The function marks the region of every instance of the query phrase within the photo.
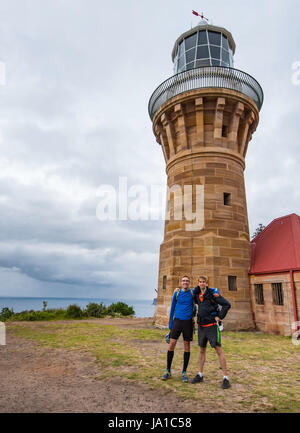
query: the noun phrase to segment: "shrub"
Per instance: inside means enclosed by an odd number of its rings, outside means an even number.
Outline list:
[[[14,313],[12,309],[4,307],[0,313],[0,321],[31,321],[52,320],[75,319],[80,319],[84,317],[94,317],[101,318],[108,315],[115,317],[116,315],[127,316],[135,314],[133,308],[122,302],[113,303],[108,308],[102,303],[99,304],[95,303],[89,303],[84,311],[76,304],[69,305],[66,310],[64,309],[46,309],[47,306],[44,300],[43,307],[43,311],[27,310],[18,313]]]
[[[133,307],[129,306],[125,303],[121,302],[117,302],[110,305],[107,310],[108,310],[108,314],[113,315],[114,315],[117,313],[119,313],[124,316],[127,316],[135,314]]]
[[[4,321],[3,322],[11,318],[11,317],[14,313],[12,308],[11,311],[9,308],[5,307],[3,308],[2,309],[0,315],[0,321]]]
[[[52,315],[47,312],[41,311],[28,310],[17,313],[15,313],[12,317],[11,315],[11,320],[16,321],[34,321],[49,320],[52,318],[53,314]]]
[[[86,308],[85,313],[86,311],[87,316],[97,317],[98,318],[105,317],[106,314],[107,316],[107,307],[102,303],[99,304],[95,303],[89,303]]]
[[[73,319],[81,318],[83,314],[82,310],[81,309],[78,305],[74,304],[70,304],[72,305],[69,305],[66,311],[66,316],[69,318],[75,318]]]

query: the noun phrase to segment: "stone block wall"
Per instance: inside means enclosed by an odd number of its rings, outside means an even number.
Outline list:
[[[233,304],[226,320],[227,329],[252,329],[254,326],[249,287],[250,246],[247,207],[244,180],[245,157],[249,143],[258,123],[258,110],[252,100],[237,92],[225,89],[199,89],[176,96],[162,106],[153,119],[153,128],[157,141],[161,145],[165,159],[168,178],[168,187],[172,190],[177,189],[183,193],[185,186],[193,185],[193,191],[188,193],[193,212],[202,212],[203,226],[200,230],[188,231],[187,224],[193,223],[184,216],[184,206],[175,193],[170,194],[166,208],[170,213],[170,219],[165,221],[164,238],[160,248],[160,258],[158,282],[158,296],[155,317],[156,324],[162,326],[167,324],[171,299],[174,288],[179,285],[182,275],[186,274],[191,277],[192,287],[196,285],[199,275],[208,275],[211,287],[218,287],[224,296]],[[203,187],[203,205],[201,210],[197,210],[196,185]],[[236,287],[228,287],[228,276],[236,277]],[[178,220],[178,214],[184,217]]]

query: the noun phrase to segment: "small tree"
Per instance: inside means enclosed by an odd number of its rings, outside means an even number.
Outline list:
[[[259,233],[265,229],[265,226],[261,223],[259,223],[259,224],[251,238],[253,240]]]
[[[4,307],[3,309],[2,307],[2,310],[0,314],[0,321],[4,321],[8,320],[14,313],[12,308],[11,311],[8,307]]]
[[[82,312],[81,308],[77,305],[75,304],[71,304],[73,305],[69,305],[66,311],[66,315],[68,318],[72,318],[76,319],[81,318],[83,313]]]
[[[120,302],[119,302],[111,304],[108,308],[108,314],[113,316],[117,313],[121,314],[123,316],[127,316],[136,314],[132,306],[128,306],[126,303]]]
[[[88,316],[97,317],[99,318],[104,317],[107,313],[107,309],[105,305],[101,302],[100,304],[94,303],[89,303],[86,308],[85,312],[86,312]]]
[[[46,311],[47,307],[47,302],[45,301],[43,301],[43,311]]]

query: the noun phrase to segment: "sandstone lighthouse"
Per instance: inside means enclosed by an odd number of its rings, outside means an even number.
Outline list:
[[[211,25],[202,19],[198,25],[184,33],[176,40],[172,53],[175,74],[160,85],[151,96],[149,103],[149,113],[153,123],[153,129],[157,142],[161,145],[166,164],[167,183],[172,193],[168,195],[166,209],[170,216],[165,222],[164,237],[160,250],[157,305],[154,318],[157,325],[167,326],[172,293],[179,284],[181,276],[186,274],[191,277],[191,287],[195,287],[199,275],[208,275],[211,288],[216,286],[231,303],[232,307],[226,319],[226,329],[251,329],[253,325],[249,280],[250,254],[250,243],[244,178],[245,160],[248,145],[259,122],[259,111],[263,102],[263,92],[258,82],[248,74],[233,67],[233,56],[235,52],[235,43],[230,32],[224,28]],[[182,210],[182,218],[178,218],[178,211],[183,209],[184,201],[176,198],[176,190],[184,192],[187,185],[191,188],[189,197],[194,217],[201,211],[203,223],[200,228],[186,229],[194,221],[189,221]],[[195,195],[198,186],[201,197]]]

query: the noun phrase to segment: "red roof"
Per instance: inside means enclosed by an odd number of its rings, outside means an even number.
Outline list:
[[[252,274],[265,273],[270,273],[293,270],[300,270],[300,217],[294,213],[289,215],[275,219],[261,232],[251,241],[251,262],[250,273]]]

